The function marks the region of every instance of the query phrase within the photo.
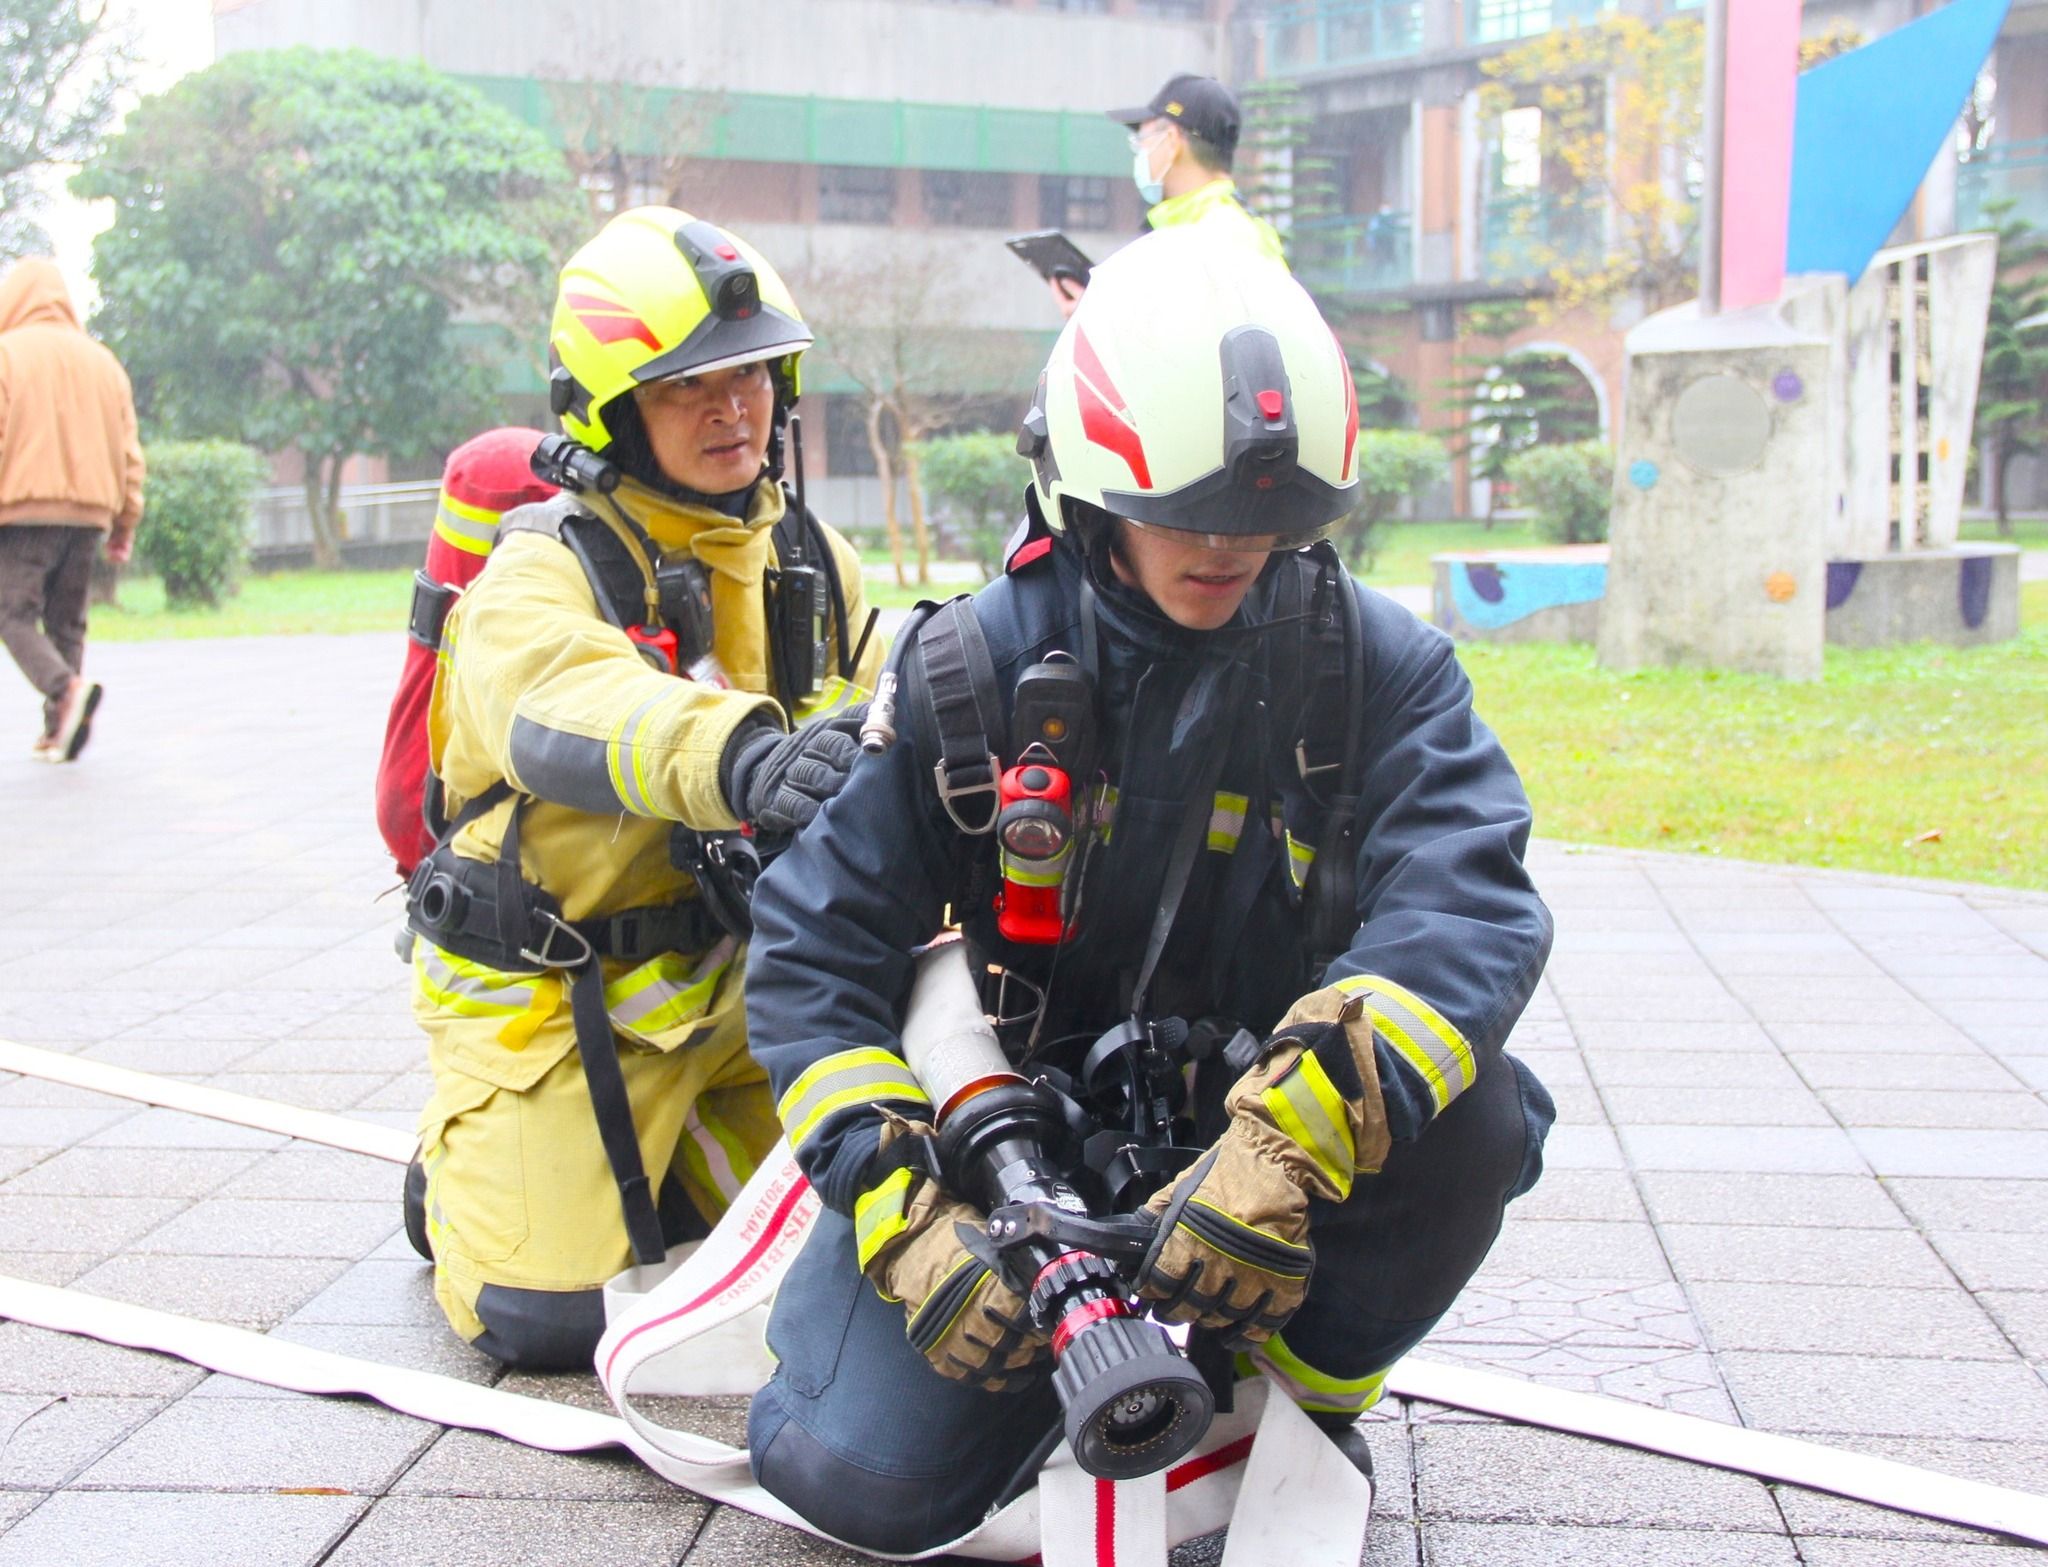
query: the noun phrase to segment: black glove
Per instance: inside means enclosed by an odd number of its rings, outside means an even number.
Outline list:
[[[824,802],[840,790],[861,751],[858,732],[866,716],[866,704],[859,704],[785,734],[762,722],[742,726],[728,743],[720,769],[726,795],[734,814],[765,834],[791,834],[810,823]]]

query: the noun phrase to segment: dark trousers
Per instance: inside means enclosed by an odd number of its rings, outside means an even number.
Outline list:
[[[857,1270],[851,1220],[828,1211],[778,1290],[767,1335],[780,1365],[750,1406],[749,1445],[754,1473],[763,1486],[813,1523],[856,1546],[899,1554],[924,1549],[974,1528],[1061,1419],[1048,1379],[1016,1392],[991,1393],[938,1375],[906,1340],[903,1306],[883,1300]],[[1290,1350],[1329,1377],[1360,1378],[1382,1371],[1424,1338],[1479,1267],[1497,1235],[1507,1202],[1529,1189],[1541,1173],[1541,1146],[1555,1112],[1548,1094],[1523,1064],[1505,1057],[1412,1142],[1397,1146],[1379,1174],[1359,1177],[1347,1202],[1312,1206],[1310,1228],[1318,1259],[1308,1298],[1284,1331]]]
[[[103,532],[90,526],[12,523],[0,526],[0,641],[44,700],[45,731],[53,725],[57,705],[72,680],[82,672],[92,568]]]

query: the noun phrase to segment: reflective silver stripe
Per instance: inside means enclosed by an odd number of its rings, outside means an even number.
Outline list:
[[[1283,1334],[1278,1333],[1249,1351],[1252,1364],[1281,1385],[1291,1399],[1306,1411],[1359,1414],[1371,1408],[1380,1398],[1390,1368],[1355,1378],[1340,1378],[1311,1367],[1285,1343]]]
[[[500,515],[480,508],[468,507],[443,493],[435,517],[435,531],[452,546],[467,553],[481,556],[490,554],[499,528]]]
[[[1226,853],[1234,851],[1240,839],[1249,802],[1245,795],[1224,791],[1216,791],[1208,828],[1207,846],[1210,851]]]
[[[1382,976],[1350,976],[1336,981],[1336,987],[1348,994],[1363,995],[1376,1032],[1387,1041],[1399,1057],[1424,1080],[1439,1113],[1472,1083],[1476,1070],[1469,1045],[1449,1022],[1416,996]]]
[[[814,1064],[786,1091],[776,1109],[793,1148],[799,1147],[828,1118],[840,1110],[883,1101],[906,1102],[930,1108],[931,1101],[902,1059],[881,1048],[865,1047],[834,1054]]]
[[[671,698],[675,692],[663,691],[645,701],[623,718],[610,737],[606,754],[611,783],[619,801],[631,813],[648,818],[659,816],[650,801],[644,764],[645,754],[640,742],[653,710]]]
[[[906,1216],[913,1174],[907,1167],[892,1172],[875,1187],[857,1196],[854,1207],[857,1264],[864,1270],[883,1245],[906,1227]]]

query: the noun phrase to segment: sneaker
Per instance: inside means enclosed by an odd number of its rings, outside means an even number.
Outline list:
[[[75,676],[60,702],[50,737],[51,759],[68,762],[76,759],[89,739],[91,719],[103,695],[103,688],[97,683]]]
[[[49,755],[54,749],[53,737],[46,733],[38,736],[31,744],[30,754],[33,759],[40,761],[49,760]]]

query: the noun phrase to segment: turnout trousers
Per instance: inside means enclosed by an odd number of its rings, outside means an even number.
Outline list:
[[[972,1529],[1022,1475],[1062,1416],[1048,1377],[1017,1391],[990,1392],[940,1376],[906,1339],[903,1306],[883,1300],[858,1270],[851,1219],[826,1212],[778,1292],[767,1335],[780,1366],[750,1405],[749,1450],[757,1481],[814,1524],[860,1548],[899,1553],[924,1549]],[[1507,1203],[1533,1186],[1541,1171],[1543,1142],[1555,1113],[1550,1096],[1525,1065],[1506,1055],[1410,1143],[1397,1144],[1379,1174],[1359,1176],[1349,1200],[1310,1207],[1316,1267],[1304,1304],[1282,1332],[1257,1349],[1253,1362],[1314,1416],[1341,1422],[1372,1405],[1391,1365],[1426,1336],[1480,1266],[1498,1233]]]
[[[422,940],[416,947],[415,1013],[427,1033],[435,1090],[420,1119],[424,1227],[434,1261],[436,1299],[456,1333],[499,1361],[529,1369],[588,1369],[605,1324],[601,1286],[633,1262],[615,1179],[600,1138],[564,988],[556,976],[501,973],[454,961]],[[737,963],[721,973],[706,962],[667,1010],[672,1024],[649,1039],[620,1031],[613,1034],[645,1170],[669,1241],[704,1234],[782,1134],[765,1074],[746,1052]],[[608,996],[633,987],[633,976],[610,964]]]

